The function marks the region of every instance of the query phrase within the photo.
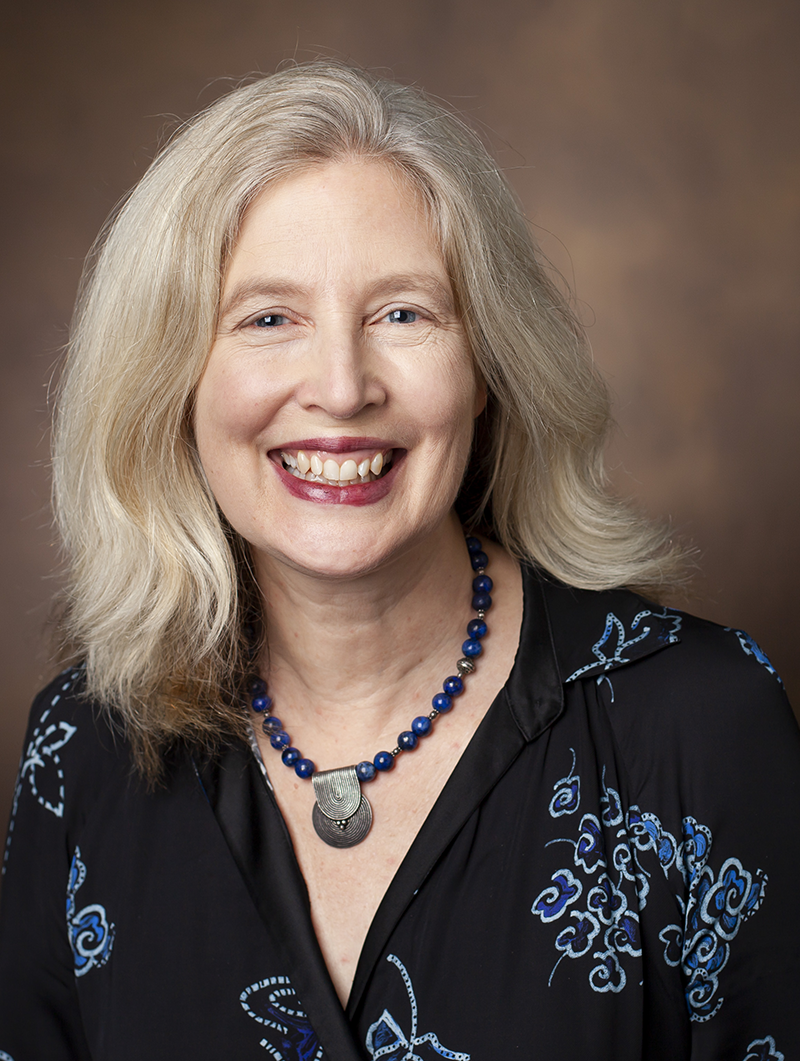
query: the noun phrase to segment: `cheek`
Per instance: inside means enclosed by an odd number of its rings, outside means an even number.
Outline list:
[[[428,386],[420,390],[418,409],[423,410],[426,421],[431,426],[437,452],[437,459],[443,464],[450,464],[458,475],[462,472],[470,451],[473,437],[475,417],[485,402],[483,391],[478,388],[470,365],[459,359],[451,364],[449,371],[436,380],[428,379]]]
[[[201,460],[205,464],[206,456],[252,438],[264,423],[264,395],[260,393],[252,378],[247,378],[243,373],[210,364],[203,376],[198,387],[194,418],[194,429]]]
[[[451,363],[440,392],[447,399],[438,405],[440,415],[446,419],[454,433],[472,437],[475,418],[485,405],[485,391],[481,382],[477,379],[468,355],[464,353]]]

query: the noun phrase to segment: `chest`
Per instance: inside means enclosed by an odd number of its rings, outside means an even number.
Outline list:
[[[373,823],[366,840],[350,848],[332,848],[320,839],[313,827],[314,790],[311,784],[279,775],[275,779],[275,794],[292,838],[295,854],[308,889],[313,926],[333,982],[342,1004],[346,1004],[364,941],[383,897],[441,791],[451,769],[431,769],[431,763],[400,763],[397,772],[363,788],[373,810]],[[443,752],[455,761],[462,750],[459,741]]]

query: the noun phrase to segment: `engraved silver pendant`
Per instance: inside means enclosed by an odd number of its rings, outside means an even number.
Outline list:
[[[330,846],[338,848],[351,847],[363,841],[370,829],[372,822],[372,811],[368,800],[363,796],[355,767],[351,766],[315,773],[312,778],[316,800],[312,814],[313,825],[318,836]]]

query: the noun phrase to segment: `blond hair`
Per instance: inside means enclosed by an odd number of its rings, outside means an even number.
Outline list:
[[[90,256],[76,311],[56,417],[54,468],[56,510],[68,561],[68,584],[60,629],[70,652],[85,659],[89,695],[121,712],[144,770],[154,774],[163,746],[176,738],[207,743],[237,728],[236,692],[244,669],[243,620],[258,604],[246,545],[220,516],[196,455],[191,426],[192,399],[214,338],[222,274],[243,213],[262,188],[323,161],[358,158],[391,164],[417,189],[435,225],[476,364],[488,385],[489,400],[458,506],[465,523],[486,528],[505,548],[571,585],[595,589],[630,584],[658,591],[673,575],[677,554],[660,533],[606,491],[601,453],[610,423],[608,396],[589,355],[583,333],[535,246],[520,207],[474,131],[423,93],[338,63],[319,61],[286,69],[240,87],[191,120],[170,140],[103,232]]]

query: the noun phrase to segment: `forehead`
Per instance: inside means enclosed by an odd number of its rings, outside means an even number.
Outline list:
[[[310,274],[344,268],[352,270],[378,270],[391,261],[392,270],[437,272],[443,282],[449,283],[439,243],[425,199],[401,170],[384,162],[356,160],[318,163],[263,189],[246,209],[229,253],[224,283],[226,291],[253,272],[266,269],[298,269]]]

